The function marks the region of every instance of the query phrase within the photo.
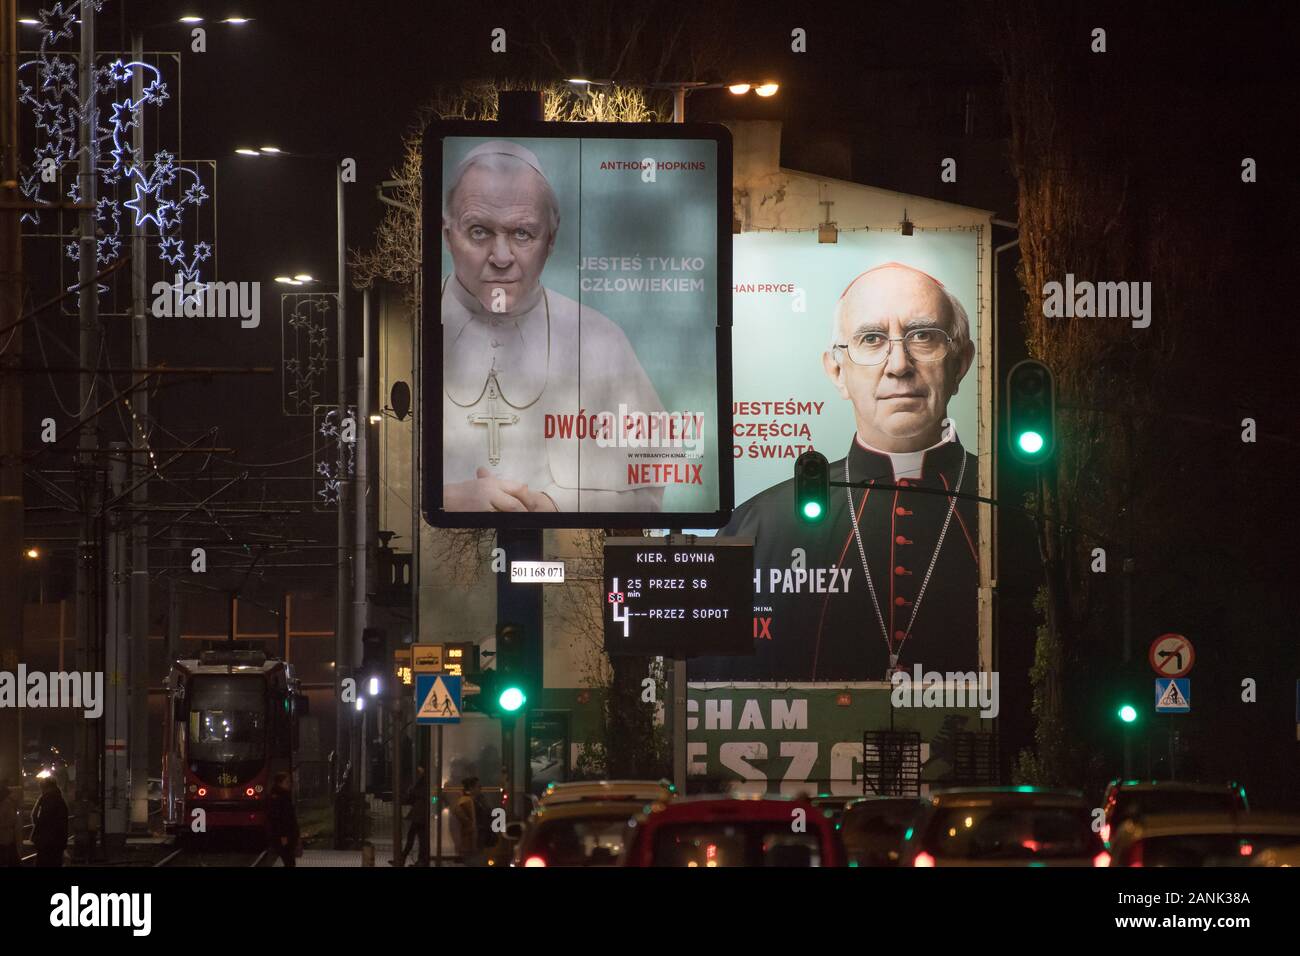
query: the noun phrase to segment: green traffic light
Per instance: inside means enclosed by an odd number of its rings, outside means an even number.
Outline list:
[[[1042,450],[1044,446],[1044,438],[1040,433],[1033,431],[1025,431],[1020,434],[1018,438],[1019,447],[1027,454],[1036,454]]]
[[[1128,723],[1133,723],[1137,718],[1137,712],[1135,708],[1130,705],[1124,705],[1118,710],[1118,715],[1123,722]]]
[[[526,697],[520,688],[512,686],[503,690],[498,697],[498,702],[503,711],[512,713],[519,710],[526,703]]]
[[[803,513],[808,519],[813,520],[819,518],[822,512],[822,507],[817,501],[808,501],[803,506]]]

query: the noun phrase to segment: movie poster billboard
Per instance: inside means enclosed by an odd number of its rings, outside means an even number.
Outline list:
[[[732,507],[730,440],[731,139],[724,127],[645,124],[511,124],[448,122],[431,126],[425,140],[423,339],[425,515],[430,523],[443,526],[602,527],[623,523],[721,524]]]
[[[978,448],[979,232],[973,229],[898,232],[842,232],[835,244],[819,244],[811,233],[750,233],[735,237],[733,447],[737,508],[719,535],[755,538],[753,656],[694,660],[689,671],[691,681],[883,682],[899,671],[976,671],[979,663],[979,542],[977,502],[946,493],[979,494]],[[832,488],[822,521],[807,523],[797,517],[792,466],[808,448],[822,452],[831,464],[831,480],[859,485]]]

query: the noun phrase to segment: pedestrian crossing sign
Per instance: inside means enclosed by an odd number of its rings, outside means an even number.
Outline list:
[[[461,719],[462,677],[443,674],[417,674],[415,676],[416,724],[452,724],[459,723]]]
[[[1155,678],[1155,709],[1157,713],[1189,713],[1191,708],[1190,697],[1190,678]]]

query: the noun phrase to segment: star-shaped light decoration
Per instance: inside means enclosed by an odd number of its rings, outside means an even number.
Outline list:
[[[151,84],[144,88],[143,95],[145,100],[155,106],[160,106],[169,98],[169,94],[166,84],[159,79],[155,79]]]
[[[113,261],[119,257],[121,248],[121,241],[117,236],[109,235],[98,240],[97,247],[97,260],[101,263],[108,263]]]
[[[204,185],[200,182],[194,182],[184,194],[182,201],[186,203],[196,204],[200,204],[208,198]]]
[[[113,61],[108,68],[108,76],[113,82],[123,84],[130,80],[133,70],[120,58]]]
[[[50,44],[55,44],[62,38],[71,39],[73,35],[72,26],[77,17],[76,11],[65,11],[62,0],[59,0],[52,9],[40,11],[41,27],[45,40]]]
[[[159,242],[159,257],[164,261],[174,265],[180,264],[184,257],[184,241],[176,237],[163,237]]]

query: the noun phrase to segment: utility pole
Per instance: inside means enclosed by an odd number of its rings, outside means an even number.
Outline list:
[[[346,456],[341,434],[348,416],[348,379],[346,301],[346,245],[344,187],[341,164],[334,163],[337,210],[337,388],[339,440],[338,456],[337,543],[335,673],[336,677],[335,842],[341,848],[343,834],[353,831],[354,803],[352,797],[357,791],[357,774],[353,756],[353,709],[343,703],[342,681],[352,676],[353,655],[351,627],[351,545],[352,529],[350,511],[352,481],[345,473]],[[354,432],[360,426],[353,421]]]
[[[102,335],[98,315],[98,293],[95,281],[97,254],[94,209],[96,200],[95,165],[96,102],[95,87],[95,7],[91,2],[82,5],[78,89],[80,103],[78,180],[80,200],[84,207],[79,216],[79,334],[80,390],[78,474],[82,523],[76,570],[77,641],[80,671],[94,671],[99,661],[100,640],[98,611],[101,570],[98,521],[99,487],[93,450],[99,447],[97,370],[99,365]],[[99,724],[85,721],[77,744],[77,804],[74,823],[77,844],[88,854],[93,851],[91,834],[97,830],[101,804]]]
[[[22,383],[18,369],[22,362],[23,330],[20,324],[13,329],[7,342],[0,338],[0,668],[14,670],[22,658],[24,506],[22,456]],[[0,34],[3,38],[3,62],[0,68],[0,195],[6,203],[17,203],[21,198],[18,188],[18,149],[17,20],[16,0],[0,0]],[[23,309],[20,210],[0,210],[0,327],[17,322]],[[15,783],[21,779],[21,709],[0,709],[0,779]]]
[[[133,522],[131,526],[130,623],[130,722],[128,735],[130,778],[130,829],[134,832],[148,832],[149,706],[148,646],[150,611],[150,583],[148,559],[148,524],[145,515],[148,503],[148,473],[152,458],[151,454],[132,454]],[[132,321],[131,364],[134,369],[145,369],[149,366],[147,313],[146,236],[147,222],[134,225],[131,240]],[[131,380],[136,387],[130,405],[135,426],[130,444],[142,447],[149,446],[148,420],[149,408],[148,387],[142,385],[145,373],[136,373]],[[132,137],[134,162],[142,164],[144,153],[143,109],[136,114]],[[143,102],[143,69],[133,69],[132,100],[138,104]],[[144,62],[143,34],[135,32],[132,37],[132,61]]]
[[[119,852],[125,849],[128,817],[129,765],[127,747],[129,736],[130,712],[127,678],[130,658],[127,571],[127,512],[115,509],[105,515],[108,525],[106,612],[107,638],[105,651],[104,772],[106,793],[103,829],[103,844],[106,850]],[[123,442],[113,442],[109,468],[110,476],[110,494],[115,498],[125,491],[129,473],[128,459],[130,444]]]

